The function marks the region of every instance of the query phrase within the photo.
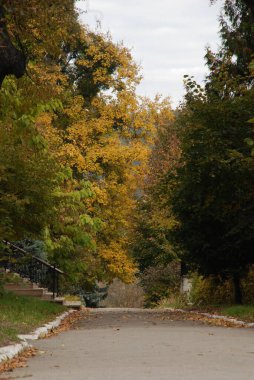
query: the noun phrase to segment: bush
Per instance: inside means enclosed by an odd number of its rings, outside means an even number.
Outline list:
[[[177,294],[177,292],[173,294],[170,295],[169,298],[165,298],[160,301],[159,300],[158,307],[161,308],[184,308],[188,306],[189,306],[190,301],[189,300],[189,294],[185,293],[180,293],[179,290]]]
[[[212,276],[205,278],[196,274],[192,275],[192,288],[190,292],[190,300],[193,304],[198,306],[215,305],[221,305],[232,304],[234,301],[234,290],[232,282],[230,279],[224,281],[218,276]]]
[[[141,287],[138,282],[131,284],[125,284],[121,281],[119,279],[115,279],[111,285],[109,286],[107,298],[99,304],[104,307],[127,307],[131,308],[135,307],[138,308],[142,308],[144,303],[144,293]]]
[[[192,303],[199,306],[206,305],[230,305],[234,304],[234,288],[233,284],[232,279],[228,279],[224,280],[218,276],[212,276],[205,278],[196,274],[193,274],[192,279],[192,288],[190,294],[190,299]],[[252,266],[246,276],[246,277],[241,280],[241,286],[243,297],[243,304],[254,304],[254,267]]]
[[[106,298],[108,291],[108,286],[109,285],[100,283],[94,284],[83,283],[82,285],[80,284],[71,284],[71,286],[68,282],[62,285],[61,292],[63,294],[68,294],[68,296],[73,297],[77,297],[88,307],[95,308],[99,307],[100,302]]]
[[[143,287],[145,294],[145,307],[153,307],[157,306],[162,299],[171,297],[170,295],[179,293],[180,285],[180,264],[177,262],[173,262],[165,266],[159,265],[155,267],[150,267],[145,270],[140,276],[141,286]]]
[[[254,304],[254,266],[252,266],[249,271],[246,277],[241,282],[242,289],[243,295],[243,303],[246,304]]]
[[[45,245],[42,240],[41,242],[40,240],[22,239],[24,240],[12,242],[14,243],[13,244],[29,253],[34,256],[45,261],[49,260],[48,259],[47,254],[45,251]]]

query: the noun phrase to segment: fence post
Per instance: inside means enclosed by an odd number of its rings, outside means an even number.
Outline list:
[[[53,274],[53,299],[55,299],[56,291],[56,267],[54,263]]]
[[[56,295],[59,296],[59,274],[57,271],[56,276]]]

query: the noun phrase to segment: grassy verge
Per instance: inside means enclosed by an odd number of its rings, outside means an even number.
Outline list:
[[[199,307],[201,306],[196,307],[194,306],[186,307],[182,308],[188,311],[189,310],[203,312],[207,312],[213,314],[214,314],[231,317],[247,322],[254,322],[254,306],[248,305],[224,305],[226,306],[218,305],[206,305],[208,306]]]
[[[208,313],[215,314],[232,317],[236,318],[243,321],[250,322],[254,322],[254,305],[223,305],[225,306],[219,305],[206,305],[202,306],[188,305],[185,299],[181,297],[176,297],[172,300],[162,300],[158,306],[158,308],[165,308],[170,307],[183,309],[187,311],[208,312]]]
[[[254,322],[254,306],[248,305],[232,305],[228,306],[216,305],[208,305],[203,307],[197,306],[182,307],[187,311],[191,311],[204,312],[225,316],[232,317],[242,321],[249,322]]]
[[[248,305],[234,305],[230,306],[224,307],[220,310],[221,314],[229,316],[234,317],[241,320],[250,322],[254,322],[254,306]]]
[[[227,305],[223,306],[219,305],[210,305],[208,306],[198,307],[192,306],[194,307],[184,308],[184,309],[210,313],[225,316],[232,317],[242,321],[249,322],[254,322],[254,306],[250,305]]]
[[[18,340],[17,334],[27,333],[49,321],[53,320],[58,315],[62,313],[65,309],[63,306],[31,297],[17,296],[12,293],[5,293],[0,296],[0,347],[9,344]]]

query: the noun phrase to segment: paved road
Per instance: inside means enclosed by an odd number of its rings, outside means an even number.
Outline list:
[[[254,329],[236,329],[206,326],[196,322],[176,320],[169,312],[159,312],[136,310],[118,310],[104,309],[92,311],[88,318],[77,323],[74,329],[53,338],[38,341],[35,345],[40,351],[36,357],[29,360],[27,368],[19,369],[10,374],[0,375],[0,379],[21,379],[31,378],[31,380],[225,380],[254,380]]]

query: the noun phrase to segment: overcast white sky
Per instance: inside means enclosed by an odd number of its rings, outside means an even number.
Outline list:
[[[124,45],[131,48],[134,60],[142,66],[143,82],[138,88],[138,93],[151,97],[158,93],[164,96],[170,96],[175,107],[184,94],[183,83],[183,74],[194,75],[198,81],[203,81],[205,70],[204,60],[205,48],[208,44],[215,50],[219,44],[218,29],[218,19],[221,0],[214,6],[209,6],[209,0],[95,0],[83,1],[78,1],[78,7],[88,11],[81,16],[82,21],[95,28],[99,19],[102,31],[110,31],[114,41],[124,41]]]

